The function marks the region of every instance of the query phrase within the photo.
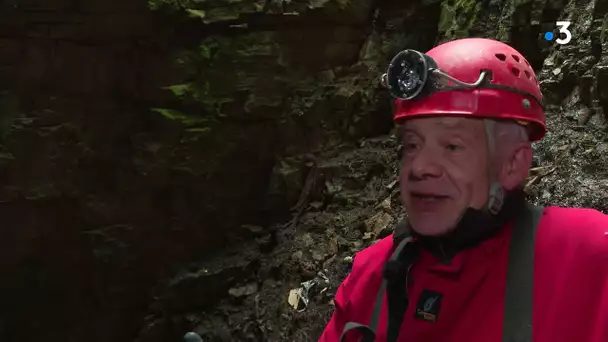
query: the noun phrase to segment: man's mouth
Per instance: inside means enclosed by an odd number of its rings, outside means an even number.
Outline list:
[[[419,200],[426,202],[432,202],[442,200],[449,198],[449,196],[440,194],[432,193],[411,192],[410,194],[414,199]]]

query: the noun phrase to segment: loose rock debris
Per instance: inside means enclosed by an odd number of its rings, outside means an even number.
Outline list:
[[[288,298],[288,302],[295,310],[300,311],[305,310],[309,303],[311,298],[316,295],[325,293],[328,290],[330,283],[329,279],[323,272],[319,272],[318,275],[314,279],[301,283],[301,287],[290,290]]]
[[[189,332],[184,335],[183,340],[185,342],[203,342],[203,340],[197,333],[193,332]]]
[[[552,166],[543,166],[541,167],[537,167],[530,169],[530,176],[525,186],[525,191],[529,190],[531,186],[535,185],[541,178],[548,175],[552,173],[556,170],[556,167]]]

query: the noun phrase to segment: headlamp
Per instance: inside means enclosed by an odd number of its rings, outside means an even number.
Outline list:
[[[484,84],[490,81],[492,75],[490,71],[482,71],[478,80],[474,83],[467,83],[456,79],[439,69],[436,62],[430,56],[414,50],[405,50],[398,53],[391,61],[387,69],[386,73],[382,75],[381,80],[382,85],[387,88],[393,97],[408,100],[419,98],[427,95],[435,91],[462,88],[474,88]],[[451,81],[457,85],[448,87],[448,81]]]

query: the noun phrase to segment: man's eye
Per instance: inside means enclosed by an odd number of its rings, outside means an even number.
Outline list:
[[[405,143],[403,147],[404,147],[404,150],[409,151],[414,150],[418,148],[418,145],[414,143]]]
[[[461,149],[462,148],[458,145],[454,144],[448,144],[447,146],[446,144],[446,149],[450,150],[451,151],[456,151]]]

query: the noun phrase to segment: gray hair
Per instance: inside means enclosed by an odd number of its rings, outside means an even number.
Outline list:
[[[530,144],[529,132],[526,127],[514,121],[498,120],[484,120],[489,151],[489,157],[491,158],[489,174],[491,180],[495,181],[497,176],[497,170],[496,168],[506,154],[511,153],[511,149],[515,146],[522,143],[526,143]],[[522,188],[525,183],[525,178],[520,185]]]
[[[526,127],[514,121],[500,120],[492,120],[486,119],[484,123],[486,129],[486,133],[491,156],[500,156],[502,152],[514,145],[524,142],[528,143],[530,142],[529,133]]]

